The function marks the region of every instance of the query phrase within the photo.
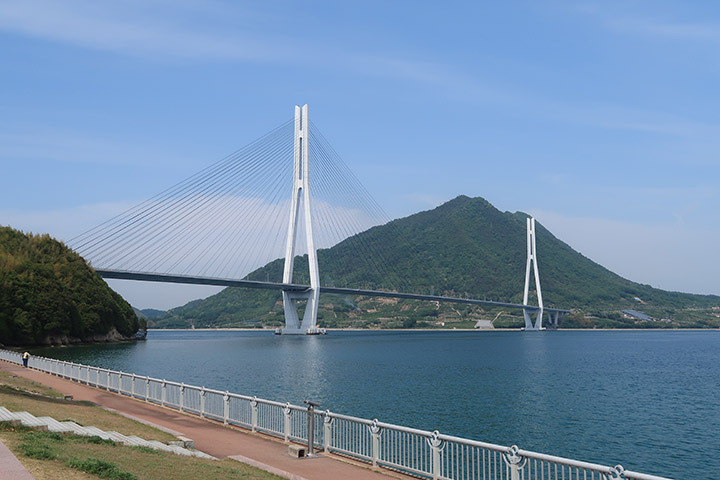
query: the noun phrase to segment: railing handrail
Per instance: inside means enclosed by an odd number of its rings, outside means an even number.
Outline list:
[[[200,416],[209,416],[220,419],[225,423],[249,425],[253,431],[259,430],[290,439],[306,440],[307,433],[301,430],[307,425],[292,422],[291,411],[308,412],[306,407],[234,393],[172,381],[38,356],[32,356],[33,368],[122,394],[128,393],[136,398],[154,402],[170,408],[176,408],[175,404],[168,400],[167,387],[180,387],[178,407],[181,411],[198,411]],[[325,421],[316,424],[321,430],[330,428],[334,419],[341,420],[366,427],[372,438],[371,444],[363,444],[354,450],[344,446],[332,446],[332,438],[327,438],[329,430],[325,430],[325,450],[347,452],[362,459],[372,461],[373,465],[390,465],[425,475],[434,479],[447,478],[441,475],[442,458],[440,445],[444,443],[486,450],[500,455],[510,471],[520,472],[520,457],[598,473],[607,478],[624,478],[636,480],[671,480],[663,477],[624,470],[620,465],[613,467],[520,449],[515,446],[510,447],[403,426],[316,409],[315,415],[324,417]],[[432,453],[432,462],[426,457],[421,465],[399,464],[396,459],[381,459],[380,445],[383,429],[423,438]],[[229,399],[237,399],[248,403],[251,415],[249,419],[231,418]],[[219,397],[223,403],[223,413],[205,411],[204,404],[207,394]],[[18,364],[22,362],[21,353],[0,349],[0,359]],[[203,393],[199,406],[185,404],[185,391],[197,391]],[[267,414],[266,424],[260,424],[259,405],[276,407]],[[150,395],[149,388],[151,384],[163,386],[160,398]],[[136,380],[144,381],[146,387],[143,395],[134,391]],[[129,378],[133,382],[131,392],[123,391],[123,378]],[[78,368],[76,376],[64,369],[67,365]],[[109,384],[112,375],[119,376],[116,387]],[[38,368],[34,365],[48,361],[50,366]],[[96,371],[95,382],[90,381],[90,371]],[[99,377],[101,372],[106,373],[106,385]],[[84,378],[80,377],[83,369],[88,370]],[[506,478],[516,478],[514,474]],[[285,425],[280,429],[280,422]]]

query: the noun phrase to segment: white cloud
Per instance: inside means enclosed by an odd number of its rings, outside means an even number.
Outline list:
[[[193,206],[177,210],[175,216],[160,229],[155,221],[132,233],[136,237],[123,239],[124,231],[104,241],[112,246],[100,250],[100,255],[85,256],[97,267],[122,269],[122,265],[106,264],[103,256],[116,259],[118,251],[128,251],[120,256],[120,261],[150,259],[150,264],[159,263],[154,269],[144,264],[135,265],[129,270],[165,272],[167,267],[177,263],[175,270],[168,272],[227,278],[240,278],[256,268],[284,255],[289,206],[289,198],[280,204],[270,204],[261,199],[234,197],[217,198],[213,206],[207,203],[198,208],[208,198],[194,197]],[[77,235],[97,226],[118,215],[125,219],[128,211],[132,214],[137,206],[125,203],[105,203],[42,211],[0,209],[0,225],[8,225],[27,232],[48,233],[84,253],[84,248],[78,248]],[[172,285],[114,280],[107,282],[133,305],[140,308],[171,308],[218,292],[222,288],[203,286]],[[361,209],[333,206],[319,199],[314,201],[314,229],[316,248],[326,248],[377,223]],[[295,253],[302,256],[307,250],[303,230],[299,228]],[[112,226],[112,221],[101,230],[103,238]],[[332,224],[340,219],[348,223],[341,228]],[[122,246],[110,244],[119,236]]]
[[[448,201],[448,198],[440,195],[436,195],[425,193],[410,193],[403,196],[415,205],[420,205],[422,209],[427,207],[434,208]]]
[[[693,293],[720,295],[720,283],[717,279],[717,264],[712,260],[717,250],[717,240],[720,236],[720,226],[694,227],[676,223],[639,223],[600,218],[576,217],[552,211],[531,210],[531,214],[557,237],[587,257],[620,275],[630,280],[663,289]],[[542,252],[538,252],[539,265],[542,266]]]
[[[710,17],[694,4],[692,10],[693,16],[701,20],[679,20],[683,12],[675,11],[673,4],[665,5],[663,9],[655,2],[612,2],[605,1],[573,5],[573,10],[598,20],[603,27],[620,32],[660,39],[691,41],[700,41],[708,43],[717,43],[720,39],[720,24],[706,22],[703,16]]]
[[[111,288],[117,292],[134,307],[142,309],[151,308],[165,310],[184,305],[190,301],[205,298],[220,291],[225,287],[220,287],[201,285],[169,284],[170,283],[147,282],[108,279],[106,281]],[[281,299],[279,291],[277,297]]]
[[[696,23],[675,23],[655,19],[645,18],[625,18],[610,19],[608,23],[611,27],[622,31],[669,39],[690,40],[697,40],[715,43],[720,42],[720,25]]]
[[[11,161],[37,161],[76,164],[120,165],[137,167],[146,166],[151,158],[153,164],[171,161],[174,166],[181,160],[176,153],[160,150],[149,145],[136,146],[123,142],[93,136],[66,129],[37,126],[31,129],[4,128],[0,133],[0,159]]]
[[[307,63],[322,65],[330,63],[352,72],[403,79],[441,89],[446,96],[465,102],[480,104],[497,104],[525,110],[530,109],[543,117],[604,128],[660,134],[700,137],[720,135],[720,125],[694,121],[663,112],[645,111],[617,105],[571,105],[507,87],[486,84],[476,75],[459,70],[457,66],[424,58],[410,59],[314,43],[299,36],[287,37],[271,26],[282,19],[232,4],[224,4],[220,7],[214,3],[172,2],[153,0],[111,3],[88,0],[70,0],[59,2],[44,0],[26,0],[22,2],[0,2],[0,30],[103,51],[166,60],[170,58],[197,61],[220,60],[296,63],[300,57]],[[705,38],[720,37],[720,31],[712,25],[679,25],[620,17],[614,18],[599,8],[587,9],[612,28],[631,29],[668,35]]]
[[[99,203],[57,209],[41,210],[0,209],[0,225],[10,226],[23,231],[38,234],[47,233],[56,238],[66,242],[83,232],[130,208],[134,204],[127,202],[117,203]]]
[[[290,198],[283,198],[274,203],[259,198],[211,194],[186,197],[165,196],[163,200],[133,204],[125,203],[103,203],[40,211],[9,209],[0,210],[0,225],[8,225],[27,232],[47,233],[67,243],[99,268],[189,274],[227,278],[239,278],[273,260],[284,256],[289,214]],[[350,236],[384,222],[360,208],[336,206],[321,199],[313,199],[313,230],[316,249],[328,248]],[[302,219],[298,224],[296,254],[301,255],[307,252]]]
[[[26,0],[22,2],[5,2],[0,5],[0,29],[19,34],[72,44],[87,48],[134,55],[168,55],[180,58],[204,58],[257,59],[289,54],[286,48],[276,48],[247,34],[241,34],[226,29],[205,31],[189,27],[181,20],[166,13],[171,10],[182,8],[182,4],[169,5],[162,2],[130,2],[114,3],[79,0],[69,0],[61,2],[42,0]],[[160,15],[154,8],[159,8],[166,14]],[[191,15],[198,12],[185,12]]]

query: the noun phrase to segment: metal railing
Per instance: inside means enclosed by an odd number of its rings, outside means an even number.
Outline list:
[[[325,452],[348,456],[371,464],[376,467],[384,467],[426,478],[462,480],[604,480],[630,479],[645,480],[669,480],[666,478],[625,470],[619,465],[612,467],[543,454],[520,449],[516,446],[507,447],[416,429],[334,413],[327,411],[314,411],[314,446]],[[287,441],[308,442],[308,408],[300,406],[143,376],[41,357],[30,356],[29,367],[84,384],[151,403],[278,437]],[[22,359],[20,353],[0,349],[0,359],[21,365]]]

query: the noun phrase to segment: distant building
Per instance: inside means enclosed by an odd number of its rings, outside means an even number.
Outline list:
[[[622,310],[622,313],[631,317],[646,321],[654,321],[653,318],[641,312],[634,310]]]

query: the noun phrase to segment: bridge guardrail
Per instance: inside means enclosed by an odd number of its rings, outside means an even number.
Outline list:
[[[596,480],[670,480],[666,478],[626,470],[620,465],[612,467],[524,450],[514,446],[503,446],[417,429],[335,413],[327,411],[315,411],[314,445],[325,452],[348,456],[371,464],[433,479],[474,480],[519,480],[523,479],[562,480],[583,479]],[[31,355],[28,367],[84,384],[151,403],[278,437],[287,441],[308,442],[308,412],[306,407],[176,382]],[[0,349],[0,360],[22,365],[22,355],[17,352]]]

